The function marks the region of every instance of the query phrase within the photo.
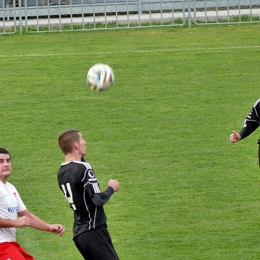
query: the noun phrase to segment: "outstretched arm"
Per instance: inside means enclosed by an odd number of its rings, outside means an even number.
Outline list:
[[[255,103],[253,107],[246,118],[244,122],[244,126],[238,134],[234,129],[230,136],[230,141],[231,143],[235,143],[245,138],[255,131],[259,126],[260,124],[260,99],[258,99]]]
[[[25,226],[29,226],[29,222],[28,218],[24,217],[21,217],[15,220],[7,219],[0,218],[0,228],[20,228]]]
[[[62,236],[65,230],[64,226],[59,224],[50,224],[44,221],[35,215],[30,212],[27,209],[23,211],[18,213],[20,217],[25,217],[28,222],[28,226],[30,226],[36,229],[49,232],[55,233],[60,235],[61,236]]]

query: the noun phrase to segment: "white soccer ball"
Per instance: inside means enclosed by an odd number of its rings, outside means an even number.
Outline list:
[[[87,74],[87,79],[86,79],[89,86],[92,90],[99,91],[106,90],[110,88],[113,85],[114,81],[114,73],[112,69],[109,65],[100,63],[92,66],[89,70]]]

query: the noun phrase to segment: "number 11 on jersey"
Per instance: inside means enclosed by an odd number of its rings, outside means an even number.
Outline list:
[[[76,207],[73,201],[73,196],[70,183],[66,183],[66,187],[63,183],[61,186],[64,193],[66,199],[67,199],[71,206],[73,210],[76,210]]]

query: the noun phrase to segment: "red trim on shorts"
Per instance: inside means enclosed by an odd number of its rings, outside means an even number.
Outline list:
[[[34,260],[36,259],[32,256],[25,250],[16,242],[2,242],[4,243],[0,243],[0,260]]]

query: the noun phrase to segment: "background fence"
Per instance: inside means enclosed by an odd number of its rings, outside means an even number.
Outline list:
[[[179,26],[197,24],[202,24],[245,23],[260,22],[260,0],[136,0],[34,0],[0,0],[0,34],[21,33],[64,31],[110,29],[164,26]]]

